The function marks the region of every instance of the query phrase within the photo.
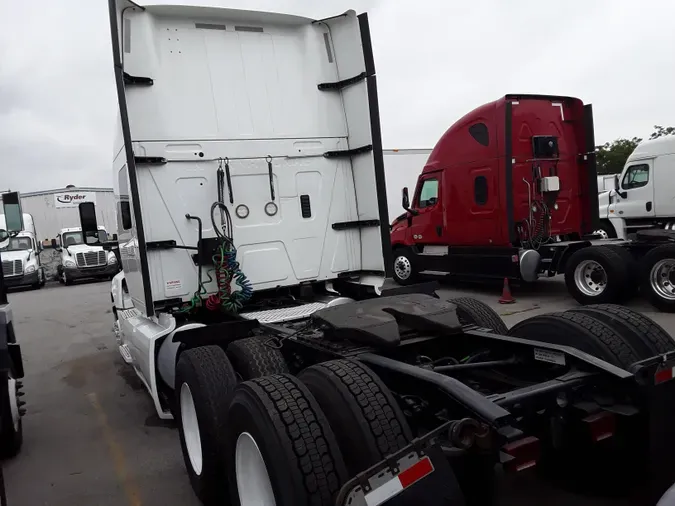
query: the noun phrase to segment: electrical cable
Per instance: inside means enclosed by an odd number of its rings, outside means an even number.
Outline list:
[[[212,204],[210,212],[211,221],[217,237],[221,239],[221,243],[217,251],[212,257],[215,268],[215,273],[218,290],[216,294],[212,294],[207,300],[207,308],[214,311],[219,307],[229,312],[237,313],[253,295],[252,285],[241,269],[240,265],[236,258],[237,252],[234,242],[234,228],[230,212],[224,202],[225,192],[225,171],[223,170],[222,159],[220,159],[217,175],[217,201]],[[220,228],[216,223],[214,212],[217,207],[220,211],[221,221]],[[233,290],[232,284],[235,281],[238,290]]]

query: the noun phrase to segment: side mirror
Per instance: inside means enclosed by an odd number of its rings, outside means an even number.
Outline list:
[[[410,204],[408,188],[404,187],[402,190],[402,207],[409,213],[413,216],[415,216],[420,215],[418,211],[410,208]]]
[[[618,191],[619,185],[619,175],[617,174],[615,174],[614,181],[614,189],[617,189]]]
[[[8,234],[17,233],[23,230],[24,226],[23,219],[23,215],[21,207],[20,196],[18,192],[10,192],[2,194],[3,208],[3,213],[5,217],[6,231]]]
[[[112,236],[112,240],[115,241],[119,240],[118,239],[118,235],[117,234],[113,234]]]
[[[0,246],[2,246],[2,243],[7,240],[9,239],[10,235],[8,231],[3,229],[0,229]]]
[[[95,204],[91,202],[85,202],[80,204],[79,205],[80,221],[85,244],[96,244],[100,242],[99,240],[98,227],[96,217]]]

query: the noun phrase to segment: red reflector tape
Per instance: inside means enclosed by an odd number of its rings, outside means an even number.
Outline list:
[[[587,423],[590,428],[591,435],[594,441],[598,442],[611,437],[614,435],[616,423],[615,422],[615,417],[612,413],[606,412],[601,412],[588,416],[582,420]]]
[[[433,465],[428,457],[424,457],[419,461],[387,482],[365,495],[366,506],[377,506],[384,503],[434,471]]]
[[[530,436],[504,445],[501,450],[511,459],[503,463],[504,470],[511,472],[515,471],[518,472],[535,466],[539,458],[540,450],[540,443],[538,438]]]
[[[671,380],[675,375],[675,367],[670,367],[668,368],[662,369],[656,372],[655,377],[655,384],[659,384]]]

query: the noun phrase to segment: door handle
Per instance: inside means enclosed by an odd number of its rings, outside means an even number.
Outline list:
[[[652,203],[653,202],[649,201],[645,203],[646,211],[650,212],[652,209]]]
[[[436,232],[438,237],[441,237],[442,235],[442,226],[436,226]]]

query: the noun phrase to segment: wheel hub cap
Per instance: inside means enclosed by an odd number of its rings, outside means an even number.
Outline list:
[[[575,284],[578,290],[587,296],[597,296],[603,293],[607,284],[607,275],[604,269],[598,262],[591,260],[584,260],[575,268],[574,277]]]
[[[664,259],[655,263],[650,272],[650,282],[652,290],[660,297],[667,300],[675,300],[675,260],[671,259]]]
[[[249,433],[244,432],[240,434],[237,440],[235,457],[237,489],[241,506],[276,506],[275,500],[270,478],[263,457],[255,440]]]
[[[409,278],[412,272],[412,267],[408,258],[404,256],[400,256],[395,259],[394,266],[395,272],[399,279],[405,280]]]
[[[180,400],[181,422],[187,451],[192,468],[196,475],[201,475],[203,463],[201,441],[197,416],[193,398],[189,387],[187,383],[183,383],[180,392]]]

